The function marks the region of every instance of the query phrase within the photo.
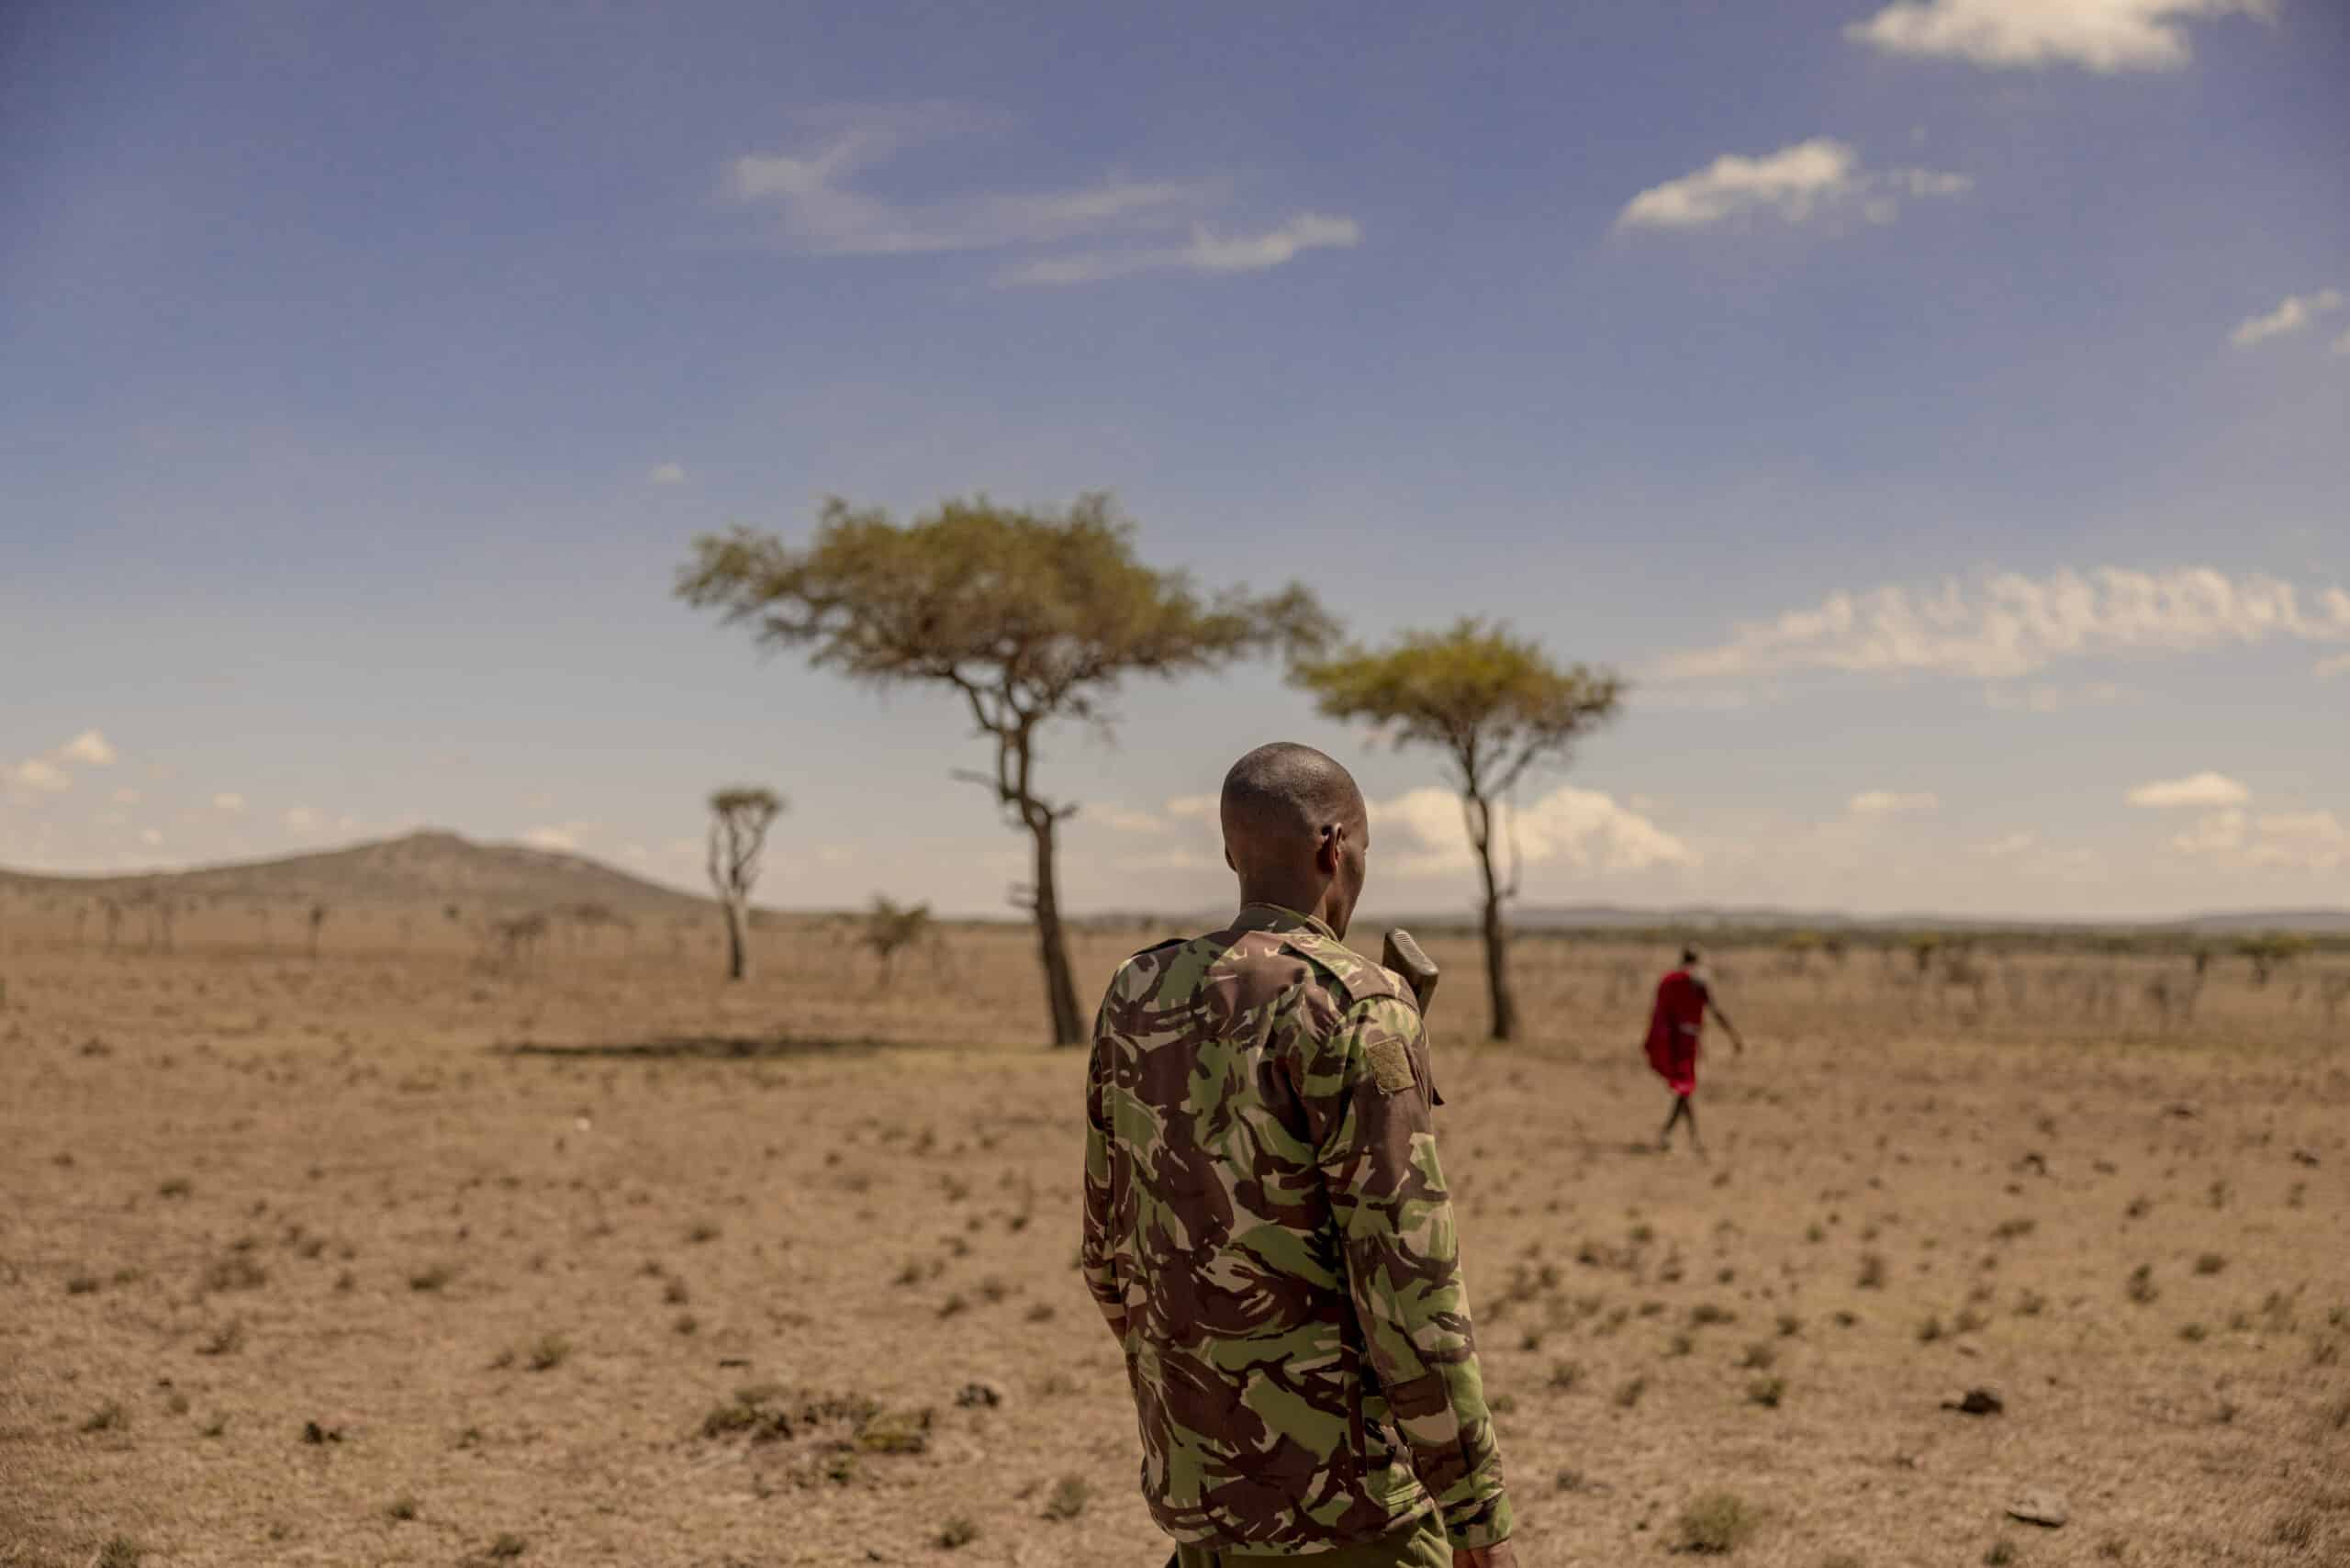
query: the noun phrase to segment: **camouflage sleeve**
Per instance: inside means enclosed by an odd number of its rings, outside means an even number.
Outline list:
[[[1381,996],[1354,1004],[1312,1062],[1304,1087],[1316,1137],[1316,1157],[1344,1242],[1354,1308],[1369,1353],[1417,1473],[1439,1505],[1447,1534],[1456,1550],[1491,1545],[1509,1537],[1513,1522],[1475,1353],[1452,1209],[1438,1164],[1427,1090],[1416,1064],[1427,1059],[1419,1014],[1402,1000]]]
[[[1084,1224],[1080,1255],[1083,1276],[1089,1292],[1114,1332],[1124,1332],[1124,1287],[1114,1268],[1118,1249],[1114,1227],[1112,1152],[1114,1043],[1106,1034],[1107,1002],[1096,1024],[1087,1077],[1084,1170]]]

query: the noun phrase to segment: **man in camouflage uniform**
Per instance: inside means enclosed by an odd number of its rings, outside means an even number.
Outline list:
[[[1342,767],[1311,747],[1260,747],[1233,766],[1220,799],[1227,862],[1238,876],[1244,908],[1225,930],[1144,950],[1120,967],[1099,1013],[1089,1073],[1083,1269],[1089,1288],[1125,1351],[1143,1444],[1142,1488],[1182,1568],[1515,1568],[1511,1517],[1474,1350],[1451,1207],[1436,1154],[1427,1039],[1414,996],[1399,976],[1341,945],[1365,878],[1369,834],[1363,798]]]

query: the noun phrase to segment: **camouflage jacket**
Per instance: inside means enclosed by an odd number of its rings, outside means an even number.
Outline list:
[[[1114,976],[1098,1018],[1089,1073],[1083,1267],[1089,1288],[1124,1342],[1143,1447],[1143,1491],[1158,1526],[1180,1542],[1269,1554],[1303,1554],[1388,1535],[1437,1506],[1455,1547],[1489,1545],[1509,1535],[1513,1524],[1475,1355],[1452,1214],[1432,1133],[1426,1037],[1417,1008],[1401,978],[1346,948],[1320,923],[1284,909],[1251,904],[1227,930],[1137,953]]]

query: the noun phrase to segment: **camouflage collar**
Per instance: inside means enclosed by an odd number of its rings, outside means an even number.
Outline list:
[[[1265,930],[1287,932],[1304,926],[1334,941],[1337,939],[1328,925],[1317,917],[1275,904],[1259,902],[1244,905],[1231,928],[1237,931]]]

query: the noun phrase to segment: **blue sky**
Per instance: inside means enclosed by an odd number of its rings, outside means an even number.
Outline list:
[[[490,839],[532,836],[689,881],[709,787],[760,779],[793,799],[764,894],[792,905],[923,896],[954,911],[999,910],[1023,846],[948,769],[977,756],[949,702],[914,691],[882,700],[753,650],[667,597],[691,535],[740,521],[801,536],[828,492],[911,513],[951,493],[1046,504],[1114,490],[1151,558],[1215,583],[1305,578],[1364,636],[1483,612],[1635,679],[1628,714],[1522,802],[1528,898],[2105,915],[2350,900],[2350,11],[2322,0],[1926,0],[1460,8],[415,5],[365,10],[249,3],[15,10],[0,59],[0,865],[84,870],[276,853],[431,822]],[[1471,893],[1434,765],[1317,721],[1270,669],[1126,694],[1117,745],[1059,736],[1048,778],[1084,803],[1064,875],[1078,907],[1213,904],[1226,886],[1198,798],[1250,744],[1303,737],[1348,760],[1379,804],[1379,896],[1432,909]]]

